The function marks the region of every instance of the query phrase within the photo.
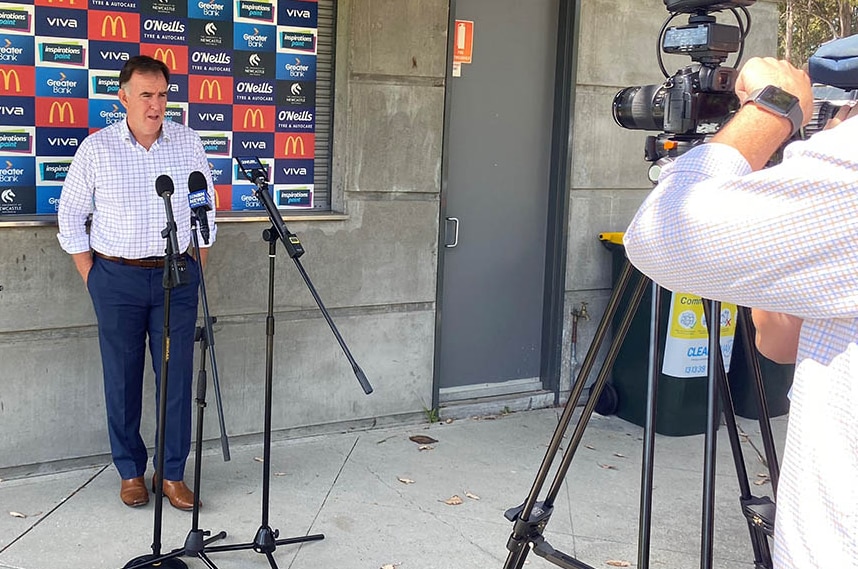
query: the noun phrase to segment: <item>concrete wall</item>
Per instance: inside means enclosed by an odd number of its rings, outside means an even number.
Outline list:
[[[419,415],[431,405],[446,50],[449,5],[446,0],[339,0],[332,201],[341,219],[286,221],[308,250],[302,262],[376,391],[365,397],[291,261],[280,251],[276,266],[273,426],[286,432],[365,425]],[[0,473],[27,473],[103,455],[108,451],[94,314],[88,296],[70,258],[57,246],[55,226],[0,227]],[[596,239],[599,232],[623,229],[648,189],[641,146],[646,134],[617,128],[610,116],[611,99],[620,87],[662,81],[654,56],[656,36],[666,14],[662,0],[581,0],[577,95],[575,108],[566,296],[563,382],[569,383],[569,310],[586,300],[592,320],[581,323],[579,357],[583,357],[611,287],[610,255]],[[260,236],[267,222],[222,223],[206,274],[209,305],[217,319],[215,339],[226,426],[231,437],[261,432],[265,370],[268,246]],[[748,52],[774,54],[776,42],[776,1],[760,0],[752,9],[755,19]],[[206,437],[218,437],[214,392],[209,388]],[[144,432],[151,444],[155,416],[150,397]],[[675,61],[672,70],[688,62]]]

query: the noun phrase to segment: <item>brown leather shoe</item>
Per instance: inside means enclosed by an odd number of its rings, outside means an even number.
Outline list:
[[[187,511],[193,509],[194,501],[194,494],[183,481],[172,481],[164,479],[163,484],[163,494],[174,508]],[[157,474],[154,474],[152,482],[153,492],[157,492]],[[201,501],[198,505],[202,506]]]
[[[130,507],[138,507],[146,505],[149,501],[149,494],[145,484],[144,476],[140,476],[135,478],[121,481],[120,497],[123,503]]]

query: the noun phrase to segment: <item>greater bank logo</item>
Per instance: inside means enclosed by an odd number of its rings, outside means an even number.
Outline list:
[[[281,80],[306,81],[316,81],[316,56],[279,53],[277,55],[277,66],[276,79]]]
[[[271,52],[275,50],[276,27],[271,25],[235,23],[234,26],[234,41],[233,48],[237,50],[267,52]]]
[[[88,94],[87,84],[88,72],[84,69],[73,69],[69,68],[61,69],[53,67],[38,67],[36,71],[36,97],[68,98],[86,98]]]
[[[0,185],[7,186],[35,186],[35,159],[31,157],[5,157],[0,164]]]
[[[188,14],[190,18],[195,19],[209,20],[228,21],[232,20],[232,2],[229,0],[190,0],[188,3]]]
[[[90,39],[94,40],[136,43],[140,41],[140,15],[135,13],[108,12],[96,10],[89,10],[89,17]]]
[[[94,129],[97,128],[103,128],[125,119],[126,114],[124,108],[114,99],[91,99],[89,102],[89,126]]]
[[[0,65],[10,65],[31,66],[35,64],[34,38],[31,36],[9,35],[4,35],[0,34]]]

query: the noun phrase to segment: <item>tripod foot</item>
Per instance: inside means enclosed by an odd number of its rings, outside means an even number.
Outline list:
[[[163,558],[166,557],[162,555],[146,554],[133,559],[124,566],[125,569],[131,568],[140,569],[187,569],[187,564],[176,558]]]

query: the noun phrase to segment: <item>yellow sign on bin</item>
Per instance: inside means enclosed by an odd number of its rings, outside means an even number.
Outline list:
[[[662,373],[673,377],[686,378],[706,376],[708,372],[708,332],[703,305],[704,301],[698,296],[685,293],[672,293]],[[729,371],[736,326],[737,306],[724,302],[721,306],[720,324],[721,335],[720,342],[725,369]]]

